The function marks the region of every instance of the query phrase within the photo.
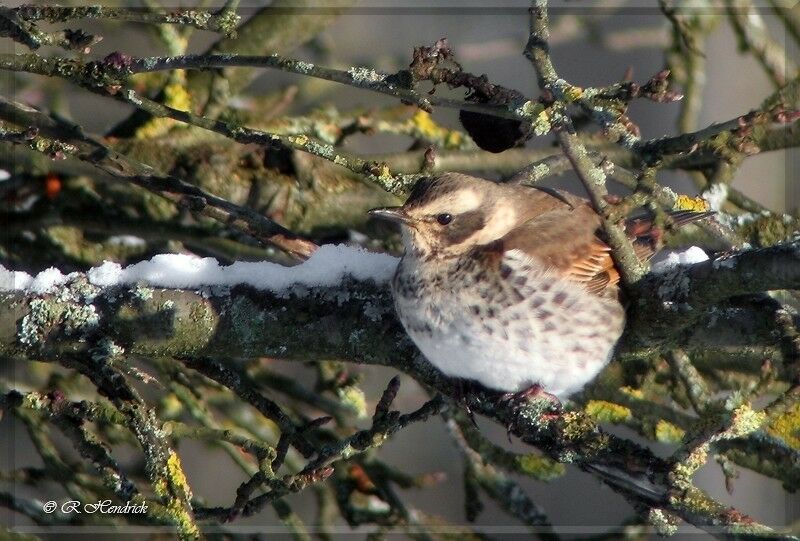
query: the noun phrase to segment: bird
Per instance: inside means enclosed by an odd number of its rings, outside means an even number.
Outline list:
[[[603,234],[600,216],[588,200],[565,191],[492,181],[460,173],[448,172],[418,180],[403,206],[370,209],[371,216],[400,224],[405,250],[391,282],[395,308],[402,326],[427,360],[447,376],[476,381],[485,387],[508,394],[522,394],[534,390],[559,400],[578,392],[608,364],[625,325],[625,309],[618,286],[620,277]],[[660,233],[649,218],[630,219],[624,224],[638,257],[645,261],[656,251]],[[705,217],[708,213],[680,212],[672,216],[678,226]]]

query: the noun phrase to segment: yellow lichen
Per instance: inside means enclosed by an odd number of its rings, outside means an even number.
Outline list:
[[[154,118],[147,122],[138,129],[135,136],[137,139],[144,140],[157,138],[165,134],[172,128],[181,124],[170,118]]]
[[[770,420],[769,424],[767,425],[766,430],[769,434],[783,440],[786,444],[794,449],[800,449],[800,403],[797,403],[780,415]]]
[[[373,171],[379,179],[384,180],[388,180],[392,178],[391,171],[387,163],[383,162],[377,165],[377,171]]]
[[[596,426],[592,420],[588,416],[580,414],[579,412],[569,412],[562,415],[561,420],[565,423],[562,432],[565,438],[568,440],[574,441],[579,440],[584,437],[589,433],[596,429]]]
[[[565,466],[546,457],[534,454],[525,454],[516,457],[516,461],[521,471],[537,480],[548,481],[564,475],[565,471]]]
[[[171,75],[171,80],[164,88],[164,104],[174,109],[181,111],[190,111],[192,107],[192,98],[186,88],[186,78],[184,70],[178,70]],[[176,121],[170,118],[153,118],[140,127],[136,132],[136,139],[150,139],[160,137],[174,127],[187,125]]]
[[[655,431],[655,436],[656,440],[665,443],[680,443],[685,435],[685,431],[679,427],[662,419],[656,424]]]
[[[630,409],[624,406],[601,400],[590,400],[585,407],[585,412],[594,419],[599,422],[605,422],[618,424],[628,421],[632,418],[632,413]]]
[[[187,480],[183,471],[180,459],[176,453],[172,451],[167,460],[167,467],[168,473],[172,486],[175,487],[184,493],[187,499],[191,498],[192,494]]]
[[[644,394],[641,389],[637,389],[627,386],[620,388],[620,391],[633,398],[638,399],[644,399]]]
[[[569,85],[564,89],[564,96],[568,102],[573,102],[578,100],[583,97],[583,90],[581,87]]]
[[[300,146],[304,146],[304,145],[308,144],[309,140],[307,136],[303,135],[300,135],[296,136],[289,136],[288,138],[289,142],[295,145]]]
[[[449,130],[444,140],[444,147],[447,149],[452,149],[461,147],[464,142],[464,137],[462,133],[458,131],[454,130]]]
[[[537,114],[532,123],[533,130],[536,135],[541,136],[546,134],[550,132],[552,128],[550,118],[550,114],[548,109],[544,109]]]
[[[436,136],[440,134],[443,129],[435,123],[429,113],[421,110],[418,110],[414,115],[411,120],[412,125],[415,126],[420,134],[429,138],[436,138]]]
[[[462,134],[455,130],[451,130],[441,127],[434,121],[429,113],[419,109],[408,122],[408,128],[411,133],[433,142],[437,142],[447,149],[459,148],[464,142],[464,138]]]
[[[161,406],[162,410],[161,415],[165,418],[176,418],[180,416],[184,409],[183,403],[173,394],[168,394],[161,402]]]
[[[686,195],[680,194],[675,201],[673,208],[675,210],[681,210],[701,212],[709,210],[710,208],[709,202],[700,197],[693,197]]]
[[[185,87],[185,76],[177,77],[175,82],[169,84],[164,88],[165,104],[170,107],[182,111],[189,111],[192,106],[192,99],[190,94]]]
[[[173,451],[169,456],[166,463],[167,473],[173,494],[169,495],[167,506],[171,516],[176,523],[182,538],[199,537],[199,531],[191,515],[184,507],[182,500],[190,500],[192,496],[188,483],[182,468],[180,460],[177,454]],[[162,485],[162,490],[167,487]]]

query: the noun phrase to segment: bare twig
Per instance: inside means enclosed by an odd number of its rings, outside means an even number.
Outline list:
[[[575,133],[570,118],[562,113],[553,121],[558,128],[557,137],[564,152],[587,191],[593,204],[603,219],[603,227],[624,281],[628,285],[636,283],[644,275],[645,271],[622,227],[610,220],[607,212],[608,204],[604,198],[608,193],[605,185],[606,175],[602,168],[595,165],[589,157],[584,146]],[[546,1],[535,1],[530,13],[530,35],[525,53],[535,66],[540,88],[557,94],[563,83],[559,78],[550,59],[548,47],[549,34]]]

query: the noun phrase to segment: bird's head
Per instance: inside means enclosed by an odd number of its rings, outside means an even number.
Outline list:
[[[415,186],[404,206],[372,209],[370,215],[401,224],[407,251],[411,251],[420,256],[452,256],[464,253],[476,246],[487,244],[502,237],[518,223],[519,217],[513,197],[506,187],[491,181],[457,173],[446,173],[436,177],[421,179]]]

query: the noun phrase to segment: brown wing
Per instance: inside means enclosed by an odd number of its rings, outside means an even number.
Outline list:
[[[557,271],[564,277],[583,284],[591,293],[600,294],[608,287],[617,283],[620,276],[614,268],[610,253],[610,247],[597,237],[597,233],[600,226],[600,218],[587,203],[583,202],[571,208],[565,206],[542,214],[531,219],[507,234],[500,242],[503,251],[519,250]]]
[[[534,258],[560,273],[564,277],[584,285],[588,291],[599,295],[619,282],[620,276],[611,257],[611,249],[598,235],[602,232],[600,218],[587,201],[570,194],[564,194],[569,200],[547,201],[547,210],[523,223],[503,237],[498,244],[503,251],[517,249]],[[652,219],[639,218],[626,221],[626,231],[633,242],[635,252],[642,261],[649,259],[657,249],[661,232],[653,226]],[[671,214],[675,225],[679,226],[709,216],[709,213],[697,213],[680,212]]]

